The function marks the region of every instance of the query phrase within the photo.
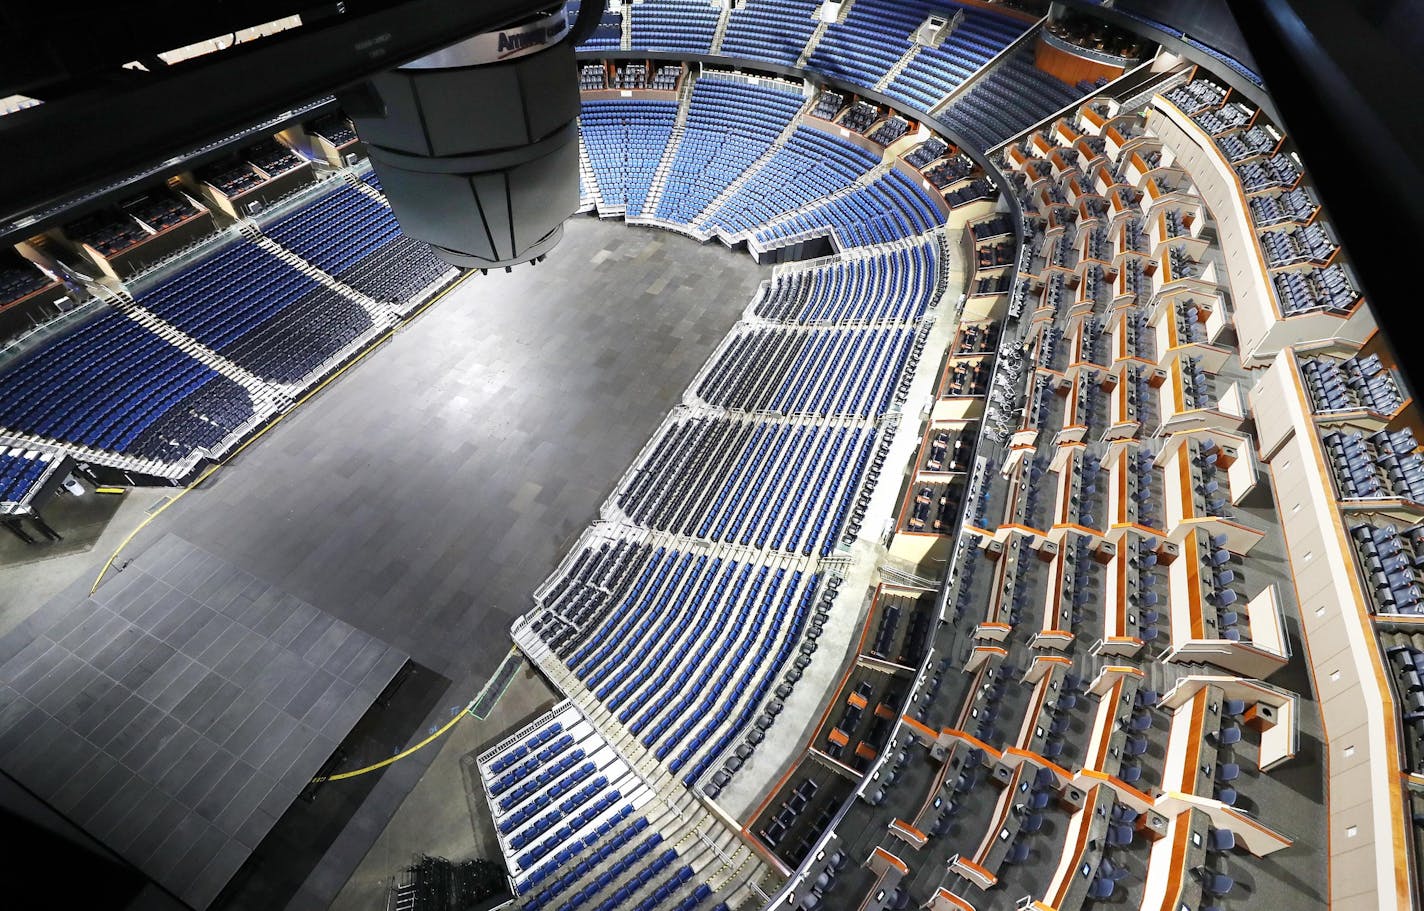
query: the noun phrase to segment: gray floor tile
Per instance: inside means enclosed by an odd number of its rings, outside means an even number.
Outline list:
[[[93,756],[57,790],[55,802],[104,806],[123,774],[138,774],[157,794],[141,829],[115,835],[130,842],[125,854],[151,874],[214,895],[241,852],[255,844],[408,656],[455,681],[495,666],[508,647],[508,626],[577,535],[768,272],[715,245],[698,246],[664,235],[575,220],[556,256],[539,268],[472,280],[276,428],[206,484],[167,509],[131,546],[133,563],[104,584],[88,610],[46,609],[44,623],[165,713],[140,738],[109,736],[131,770],[103,753]],[[61,660],[50,639],[0,641],[0,682],[41,680]],[[76,698],[74,728],[112,733],[102,720],[124,700],[85,685]],[[36,723],[0,704],[0,738]],[[624,259],[647,258],[646,273],[630,288]],[[222,748],[178,721],[185,717],[209,726]],[[638,291],[666,276],[677,294]],[[149,631],[160,646],[125,631],[124,620]],[[195,802],[224,823],[215,829],[193,812]],[[373,832],[372,820],[362,815],[352,831]],[[76,585],[69,604],[82,603],[87,585]],[[404,782],[413,773],[393,768],[388,780]],[[211,680],[235,683],[243,693],[233,695]],[[598,313],[586,313],[578,303],[599,300]],[[257,771],[245,780],[235,755]],[[283,710],[301,711],[310,723],[300,724]],[[297,647],[311,664],[284,649]]]

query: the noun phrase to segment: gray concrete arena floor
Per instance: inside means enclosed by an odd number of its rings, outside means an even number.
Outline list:
[[[743,255],[662,232],[576,217],[553,255],[539,266],[471,278],[152,523],[129,546],[138,550],[169,530],[407,652],[414,660],[453,680],[489,674],[508,650],[510,622],[531,605],[530,594],[557,563],[747,303],[758,281],[769,274]]]
[[[125,546],[118,568],[170,532],[411,655],[413,660],[451,683],[413,740],[466,704],[510,650],[509,626],[585,526],[771,271],[717,244],[702,245],[678,235],[580,216],[569,222],[561,245],[541,265],[470,278],[271,429],[207,481],[169,506]],[[345,907],[384,907],[384,882],[417,853],[482,854],[478,806],[468,802],[461,758],[514,730],[553,697],[539,680],[521,673],[487,721],[462,720],[448,738],[382,772],[380,785],[314,870],[293,907],[327,906],[366,857],[342,902]],[[134,492],[117,507],[81,509],[83,542],[45,556],[30,550],[0,553],[0,625],[8,629],[77,577],[90,579],[127,534],[175,490]]]

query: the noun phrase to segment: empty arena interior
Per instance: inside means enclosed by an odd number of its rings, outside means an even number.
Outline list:
[[[1405,179],[1419,168],[1360,108],[1342,120],[1296,56],[1307,45],[1364,98],[1336,51],[1369,19],[1377,78],[1419,34],[1403,7],[1289,19],[1320,4],[868,0],[492,0],[487,6],[416,0],[305,9],[267,2],[182,24],[155,14],[92,36],[67,60],[0,39],[0,163],[0,611],[0,785],[14,904],[149,909],[930,909],[934,911],[1420,907],[1424,832],[1424,463],[1402,305],[1384,306],[1391,236],[1424,228]],[[210,102],[177,118],[155,99],[201,88]],[[23,40],[42,14],[4,13],[0,23]],[[1395,210],[1359,201],[1394,180]],[[85,147],[127,116],[110,149]]]

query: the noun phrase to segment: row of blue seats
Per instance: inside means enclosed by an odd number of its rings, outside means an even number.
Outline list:
[[[424,245],[403,233],[389,206],[352,186],[345,184],[263,228],[264,233],[302,258],[376,300],[404,303],[451,269]]]
[[[1350,527],[1351,535],[1355,542],[1363,572],[1371,584],[1376,605],[1381,613],[1424,614],[1424,553],[1424,530],[1416,526],[1404,528],[1382,523],[1375,525],[1361,523]]]
[[[1300,366],[1317,412],[1365,408],[1384,414],[1392,414],[1404,404],[1404,397],[1391,372],[1384,368],[1377,353],[1366,356],[1358,355],[1343,359],[1337,359],[1326,356],[1302,360]]]
[[[923,233],[941,222],[934,207],[920,186],[899,172],[892,170],[868,184],[848,193],[837,195],[791,217],[758,231],[755,236],[762,244],[769,246],[778,240],[800,235],[813,236],[817,234],[834,233],[843,248],[892,242]]]
[[[46,453],[16,448],[6,451],[0,450],[0,503],[16,503],[25,499],[33,490],[51,463],[51,457]]]
[[[605,618],[596,636],[568,664],[603,701],[609,698],[611,690],[603,685],[606,678],[625,665],[636,646],[638,653],[635,659],[638,665],[656,658],[655,652],[641,646],[653,624],[664,630],[663,621],[670,623],[691,605],[712,614],[727,610],[739,598],[749,567],[730,560],[710,596],[706,590],[721,566],[721,559],[714,560],[709,568],[705,557],[694,559],[693,554],[673,551],[656,563],[649,566],[649,571],[619,609]],[[739,566],[742,576],[727,590]],[[620,702],[627,695],[621,693],[616,701]],[[693,587],[701,579],[701,589]]]
[[[655,832],[628,853],[618,857],[617,853],[647,828],[647,820],[641,817],[633,823],[621,830],[566,873],[526,902],[525,911],[535,911],[546,906],[560,894],[585,878],[597,874],[593,881],[569,900],[574,908],[583,904],[616,879],[617,875],[609,875],[609,871],[630,858],[639,859],[645,856],[662,841],[661,835]],[[565,903],[561,908],[570,907],[570,903]]]
[[[330,274],[342,279],[350,272],[353,265],[382,243],[394,238],[400,231],[390,208],[352,186],[342,185],[265,227],[263,233]]]
[[[1251,107],[1239,101],[1233,101],[1232,103],[1218,107],[1211,107],[1200,110],[1191,116],[1210,135],[1214,137],[1247,127],[1259,112],[1256,108]],[[1172,98],[1174,90],[1166,96]]]
[[[658,219],[687,224],[759,158],[788,124],[804,102],[799,90],[786,86],[757,85],[706,74],[694,86],[685,123],[685,131],[669,169],[666,184],[656,212]]]
[[[1424,769],[1424,643],[1418,633],[1399,632],[1381,632],[1381,644],[1384,648],[1398,695],[1398,710],[1402,722],[1409,770],[1417,774]]]
[[[627,217],[640,216],[658,165],[667,147],[677,113],[676,102],[617,99],[613,100],[588,100],[583,103],[580,126],[586,151],[603,203],[612,206],[626,206]]]
[[[563,733],[563,724],[556,722],[532,735],[526,740],[513,746],[491,764],[491,770],[496,773],[503,772],[553,739]]]
[[[40,268],[14,255],[0,260],[0,305],[10,304],[50,284],[52,280]]]
[[[936,208],[919,184],[895,170],[860,188],[855,182],[879,162],[870,152],[823,131],[799,127],[735,193],[710,213],[703,227],[737,236],[807,206],[797,216],[757,231],[762,242],[803,232],[818,233],[835,230],[843,246],[884,243],[922,232],[940,223]],[[800,106],[801,96],[794,91],[756,86],[711,76],[700,79],[693,91],[685,132],[671,162],[667,182],[655,214],[661,219],[688,224],[762,156]],[[676,116],[671,102],[623,101],[585,103],[583,125],[585,145],[605,203],[625,206],[628,216],[641,216],[648,191]],[[654,118],[654,123],[639,126],[634,107]]]
[[[631,6],[631,43],[634,48],[663,51],[683,51],[695,53],[706,53],[710,51],[721,8],[706,0],[643,0]]]
[[[910,249],[896,249],[866,257],[839,261],[814,269],[784,273],[773,280],[765,296],[757,302],[755,314],[766,319],[798,322],[911,321],[922,317],[938,288],[937,255],[935,245],[926,243]]]
[[[621,46],[622,26],[622,12],[605,8],[599,22],[591,36],[578,46],[579,51],[616,50]],[[580,0],[567,0],[566,13],[569,22],[575,21],[581,5]]]
[[[1246,129],[1223,135],[1215,140],[1230,162],[1234,164],[1258,155],[1269,155],[1276,149],[1279,143],[1278,139],[1259,124]]]
[[[491,786],[491,793],[497,796],[520,781],[543,765],[553,760],[573,743],[572,735],[565,734],[546,747],[540,748],[526,759],[495,781]],[[534,751],[535,747],[531,744],[530,749]]]
[[[136,295],[136,303],[257,375],[276,382],[295,382],[325,363],[372,325],[369,315],[358,304],[299,271],[245,239],[201,259],[157,285]]]
[[[1188,115],[1194,117],[1209,109],[1222,105],[1228,93],[1226,89],[1209,79],[1198,78],[1174,87],[1165,93],[1164,97]]]
[[[1290,157],[1282,152],[1273,156],[1256,160],[1235,166],[1242,186],[1248,193],[1273,188],[1292,189],[1301,181],[1302,174],[1298,167]]]
[[[564,577],[574,582],[571,588],[545,601],[553,609],[535,619],[536,629],[561,658],[566,658],[585,642],[590,618],[596,614],[605,599],[618,600],[634,584],[638,567],[644,565],[653,550],[646,545],[633,545],[620,540],[614,548],[604,543],[575,580],[571,577]]]
[[[815,334],[824,338],[816,350],[805,355],[805,362],[797,364],[798,371],[787,377],[769,403],[770,410],[791,413],[858,414],[862,417],[884,414],[888,408],[894,385],[905,365],[914,333],[906,329],[880,330],[840,330]],[[843,378],[838,385],[832,378],[834,374]],[[830,401],[839,386],[840,394]]]
[[[791,611],[784,611],[790,624],[775,655],[763,662],[761,674],[748,691],[745,684],[751,683],[750,677],[744,677],[737,691],[737,699],[728,700],[709,721],[708,726],[725,724],[721,732],[683,778],[684,785],[690,787],[702,777],[727,748],[747,727],[786,665],[792,651],[800,641],[813,595],[819,580],[818,576],[813,574],[802,588],[800,597]],[[705,728],[685,750],[674,765],[678,768],[684,767],[694,754],[694,748],[700,748],[705,738],[714,732]],[[749,695],[733,717],[732,712],[744,691]],[[783,615],[778,615],[773,622],[780,624]]]
[[[544,790],[548,797],[558,797],[580,781],[585,779],[597,769],[594,763],[585,763],[567,777],[559,777],[582,761],[585,755],[584,750],[577,749],[534,776],[513,786],[506,796],[500,798],[500,810],[509,811]]]
[[[1259,235],[1263,251],[1267,258],[1269,267],[1276,268],[1304,262],[1310,262],[1322,264],[1328,262],[1338,250],[1338,246],[1318,222],[1307,226],[1279,231],[1263,232]]]
[[[803,126],[797,128],[775,154],[708,218],[704,226],[709,229],[721,228],[732,235],[750,230],[849,186],[880,162],[877,157],[858,146],[824,131]]]
[[[821,0],[746,0],[744,5],[732,9],[720,51],[725,56],[758,59],[791,66],[797,62],[816,27],[815,13]]]
[[[777,641],[800,580],[800,572],[792,573],[788,583],[785,569],[777,569],[768,582],[769,567],[760,567],[735,620],[728,625],[729,635],[725,640],[704,641],[703,650],[689,669],[697,672],[679,680],[679,685],[659,693],[657,699],[629,729],[642,736],[642,744],[653,751],[659,760],[666,760],[679,746],[683,749],[668,766],[676,773],[707,741],[710,734],[723,724],[744,693],[752,676],[765,665],[772,646]],[[765,638],[760,634],[769,617],[772,625]],[[691,740],[687,739],[700,722],[704,727]],[[762,600],[755,610],[752,606],[762,591]],[[782,592],[780,604],[776,606],[777,591]]]
[[[966,9],[964,18],[960,25],[953,29],[940,48],[924,47],[886,89],[886,94],[900,99],[919,109],[929,110],[1018,38],[1030,26],[1026,23],[990,14],[977,9]]]
[[[674,614],[669,617],[679,622],[692,624],[688,631],[689,640],[704,643],[697,655],[677,656],[671,663],[664,663],[670,649],[665,646],[659,648],[648,667],[659,669],[641,693],[636,692],[643,682],[626,671],[624,687],[608,702],[610,709],[620,709],[619,718],[635,734],[641,734],[655,719],[659,719],[647,742],[649,746],[681,718],[689,707],[694,691],[687,688],[695,681],[705,682],[712,672],[712,666],[720,654],[719,648],[707,644],[722,642],[730,624],[733,638],[744,629],[749,610],[765,579],[765,567],[759,572],[734,619],[731,612],[733,605],[737,604],[751,575],[749,565],[736,576],[731,594],[721,599],[721,588],[731,576],[735,566],[729,566],[719,581],[715,615],[709,615],[708,609],[691,612],[691,616]],[[723,650],[730,644],[730,638],[719,647]],[[754,629],[750,635],[754,638],[760,630]],[[681,697],[675,706],[672,701],[674,697]],[[686,736],[685,727],[678,736]],[[687,719],[688,726],[696,719]]]
[[[809,68],[826,75],[841,78],[862,86],[874,86],[911,47],[910,37],[932,11],[943,12],[948,4],[935,0],[857,0],[843,21],[829,25],[809,59]]]
[[[253,416],[253,401],[242,388],[137,323],[111,310],[24,354],[0,371],[0,427],[64,442],[166,461],[179,461],[196,449],[212,447]]]
[[[654,833],[627,853],[615,857],[583,888],[560,906],[559,911],[576,911],[630,871],[641,861],[648,857],[662,842],[661,834]],[[665,850],[621,887],[612,897],[616,897],[621,893],[625,902],[635,892],[672,864],[678,853],[670,848]]]
[[[1311,220],[1319,209],[1319,204],[1306,187],[1298,186],[1293,189],[1275,194],[1257,194],[1248,199],[1252,219],[1257,229],[1287,222],[1303,224]]]
[[[600,775],[587,786],[559,804],[555,810],[540,818],[527,830],[518,833],[510,842],[517,848],[521,848],[548,829],[551,824],[588,801],[608,784],[606,777]],[[511,814],[500,821],[498,827],[501,834],[511,834],[533,818],[553,801],[551,795],[545,792],[528,805]],[[583,773],[581,768],[569,778],[574,778]]]
[[[624,906],[642,889],[648,885],[661,873],[671,867],[677,858],[677,852],[670,848],[664,851],[634,877],[622,886],[612,895],[606,898],[596,906],[596,911],[613,911]],[[691,881],[692,875],[691,868],[685,866],[674,873],[674,880],[681,882]],[[647,906],[645,900],[637,906],[638,911],[642,911]],[[570,906],[567,911],[574,911],[575,906]]]
[[[1334,468],[1341,495],[1343,499],[1402,498],[1424,503],[1424,458],[1418,451],[1412,431],[1407,427],[1393,432],[1382,430],[1366,435],[1358,431],[1333,431],[1321,438]]]
[[[612,645],[604,637],[593,632],[600,629],[600,623],[614,605],[624,605],[631,608],[646,591],[648,599],[661,588],[671,570],[677,551],[670,553],[664,546],[653,549],[647,548],[637,551],[633,565],[627,568],[636,575],[636,581],[627,587],[621,586],[608,596],[597,598],[589,613],[579,620],[589,632],[576,644],[580,647],[572,651],[572,655],[564,654],[565,663],[573,670],[598,648],[612,649]],[[651,581],[652,589],[647,589]]]
[[[1297,271],[1278,272],[1273,275],[1273,282],[1282,311],[1288,315],[1297,315],[1320,309],[1347,311],[1357,303],[1360,296],[1344,269],[1337,263],[1323,269],[1314,267]]]
[[[1023,21],[942,0],[858,0],[843,22],[830,23],[809,60],[812,69],[866,86],[874,86],[912,46],[912,35],[931,13],[950,17],[962,11],[963,17],[940,48],[922,48],[886,92],[926,111],[1024,32],[1028,26]],[[730,12],[720,54],[792,66],[800,58],[816,27],[817,0],[750,0]],[[716,23],[716,5],[698,0],[649,0],[632,5],[631,44],[634,49],[708,52]],[[605,49],[618,46],[617,31],[611,28],[607,36],[589,40],[580,49]]]
[[[817,580],[794,573],[696,554],[654,551],[637,584],[622,600],[605,602],[602,622],[596,620],[587,642],[566,663],[610,711],[662,759],[680,747],[690,757],[727,720],[708,699],[724,698],[728,712],[752,685],[752,676],[760,669],[770,669],[764,679],[771,680],[793,647]],[[707,725],[691,742],[686,740],[698,722]],[[788,637],[782,637],[786,621],[793,623]],[[759,703],[764,691],[754,696],[751,705]]]
[[[209,347],[220,351],[317,287],[316,281],[249,241],[243,240],[195,262],[153,287],[134,296],[138,304]]]
[[[645,830],[649,823],[645,817],[640,817],[621,830],[617,828],[635,812],[631,805],[624,805],[587,835],[579,839],[575,839],[560,850],[548,861],[532,871],[518,886],[519,894],[526,894],[551,877],[562,867],[583,855],[584,851],[591,849],[596,845],[604,846],[615,844],[614,850],[626,844],[639,833]]]
[[[690,555],[685,554],[667,591],[669,595],[635,627],[620,626],[618,642],[610,642],[600,652],[585,679],[596,694],[612,710],[620,710],[620,720],[626,725],[646,703],[647,695],[664,687],[681,661],[690,656],[678,653],[671,663],[665,663],[675,642],[684,636],[699,637],[708,632],[707,617],[714,617],[711,636],[720,636],[732,604],[737,603],[750,571],[750,565],[743,565],[738,575],[736,563],[729,563],[719,575],[722,559],[713,560],[709,569],[706,556],[696,558],[688,575]],[[703,625],[687,627],[689,616],[701,617]],[[644,689],[643,697],[637,697],[638,689]],[[662,668],[656,675],[651,673],[653,668]],[[644,669],[650,676],[639,674]]]
[[[506,811],[518,807],[514,812],[500,820],[500,833],[506,836],[545,809],[598,771],[597,763],[588,762],[555,781],[553,773],[544,783],[542,791],[539,786],[529,790],[519,789],[505,799],[500,801],[500,811]],[[593,782],[600,788],[609,782],[601,777]],[[555,773],[559,766],[564,766],[564,760],[560,760],[548,772]],[[577,794],[569,800],[577,799]]]
[[[941,119],[965,139],[981,149],[988,150],[1077,100],[1078,90],[1033,66],[1034,44],[1030,40],[1002,60],[963,94],[956,98],[941,114]]]
[[[222,354],[262,378],[280,383],[297,383],[331,360],[348,345],[373,326],[370,316],[355,300],[324,285],[316,285],[305,294],[221,350]]]
[[[567,818],[567,822],[530,849],[516,858],[521,867],[528,868],[537,863],[620,801],[623,797],[618,789],[612,789],[595,800],[589,807],[571,816],[558,816],[547,822],[541,819],[531,826],[531,830],[537,828],[542,832],[554,823]],[[517,849],[528,843],[521,831],[510,842]],[[581,798],[584,792],[580,792],[575,798]]]
[[[907,329],[839,329],[796,332],[778,328],[764,328],[733,334],[731,345],[721,352],[696,392],[708,404],[749,411],[769,411],[787,414],[854,415],[865,417],[883,414],[890,404],[895,382],[905,366],[914,332]]]
[[[619,719],[637,735],[661,715],[655,734],[661,736],[684,715],[695,692],[688,687],[692,680],[709,676],[717,658],[744,629],[751,607],[766,580],[767,568],[763,567],[752,577],[753,566],[730,563],[718,579],[716,592],[709,601],[701,594],[688,605],[680,601],[669,611],[660,613],[660,622],[679,623],[679,631],[688,637],[686,644],[668,661],[670,649],[662,648],[648,655],[633,655],[626,644],[603,670],[610,677],[598,691],[611,710],[620,710]],[[715,576],[716,565],[704,578],[703,586]],[[643,674],[651,675],[644,687]],[[723,595],[730,581],[731,592]],[[671,701],[682,697],[675,707]],[[642,626],[633,635],[644,632]]]
[[[826,523],[837,494],[859,480],[846,474],[854,451],[870,444],[874,433],[809,425],[747,424],[718,419],[692,426],[692,421],[669,428],[687,442],[656,451],[635,480],[619,497],[620,504],[636,522],[652,527],[722,541],[812,553],[819,544],[826,553],[840,528]]]

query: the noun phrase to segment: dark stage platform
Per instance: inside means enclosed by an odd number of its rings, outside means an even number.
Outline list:
[[[89,597],[87,579],[61,593],[0,641],[0,770],[183,901],[199,909],[210,903],[406,662],[406,654],[173,535],[166,535]]]

